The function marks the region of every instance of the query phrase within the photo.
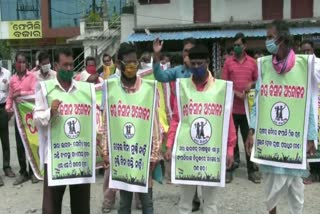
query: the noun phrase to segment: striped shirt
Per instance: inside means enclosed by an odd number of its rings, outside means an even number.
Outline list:
[[[240,92],[244,92],[250,83],[254,82],[257,80],[258,72],[257,64],[255,60],[251,57],[246,54],[243,62],[241,63],[235,58],[237,57],[229,57],[226,61],[223,68],[222,79],[231,81],[233,82],[234,90]],[[244,100],[242,100],[239,98],[235,96],[234,98],[233,109],[233,114],[245,114]]]

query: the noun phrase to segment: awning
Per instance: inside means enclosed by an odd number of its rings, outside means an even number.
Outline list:
[[[148,35],[145,33],[134,33],[127,38],[131,42],[139,42],[152,41],[158,37],[162,40],[181,40],[192,37],[196,39],[204,39],[227,38],[233,38],[238,32],[242,32],[247,37],[266,37],[266,29],[236,29],[234,30],[206,30],[190,31],[168,32],[155,32]],[[304,35],[320,33],[320,27],[298,27],[294,28],[290,28],[291,35]]]

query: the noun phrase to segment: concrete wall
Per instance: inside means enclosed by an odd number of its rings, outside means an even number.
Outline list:
[[[314,17],[320,17],[320,0],[314,0],[314,4],[313,13]]]
[[[283,16],[284,19],[290,19],[291,17],[291,0],[284,0]]]
[[[226,22],[230,21],[232,15],[234,21],[242,21],[257,20],[261,20],[262,18],[262,0],[240,0],[242,1],[236,0],[211,0],[211,22]]]
[[[3,21],[1,21],[0,24],[0,39],[8,39],[9,37],[9,22]]]
[[[171,0],[169,4],[154,4],[140,5],[137,0],[135,0],[136,6],[137,22],[137,26],[159,25],[182,24],[193,24],[193,0]],[[220,22],[228,22],[232,19],[234,21],[247,21],[262,20],[262,0],[211,0],[211,23]],[[283,17],[285,19],[291,19],[291,0],[284,0]],[[314,0],[314,17],[320,17],[320,0]]]
[[[193,0],[171,0],[169,4],[154,4],[140,5],[137,0],[135,2],[136,4],[137,26],[154,25],[158,25],[181,24],[193,24]]]
[[[135,16],[132,14],[122,14],[121,17],[121,37],[120,41],[123,42],[124,42],[128,41],[128,37],[134,32],[133,30],[135,26]]]

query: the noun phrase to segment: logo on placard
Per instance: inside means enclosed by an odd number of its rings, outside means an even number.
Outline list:
[[[271,118],[274,124],[278,126],[281,126],[287,123],[289,119],[290,115],[290,111],[288,106],[285,103],[281,102],[276,102],[272,107],[270,114],[271,114]]]
[[[65,133],[68,138],[74,139],[78,137],[80,133],[81,127],[80,121],[76,118],[72,117],[72,118],[67,119],[65,123],[64,128]]]
[[[129,122],[125,124],[123,129],[123,133],[126,139],[131,139],[135,134],[135,128],[133,124]]]
[[[193,142],[199,145],[203,145],[207,143],[210,139],[212,135],[212,130],[210,122],[207,119],[203,118],[198,118],[194,120],[191,125],[190,130],[191,140],[192,138]]]

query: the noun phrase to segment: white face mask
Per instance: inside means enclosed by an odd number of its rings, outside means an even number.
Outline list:
[[[163,70],[168,70],[166,69],[171,68],[171,66],[170,62],[166,62],[168,63],[161,64],[161,66]]]
[[[153,58],[151,57],[150,63],[147,63],[141,62],[141,69],[145,69],[152,68],[153,64]]]
[[[49,72],[51,68],[51,64],[49,63],[50,64],[42,65],[41,68],[42,72],[43,70],[43,73],[48,73]]]

